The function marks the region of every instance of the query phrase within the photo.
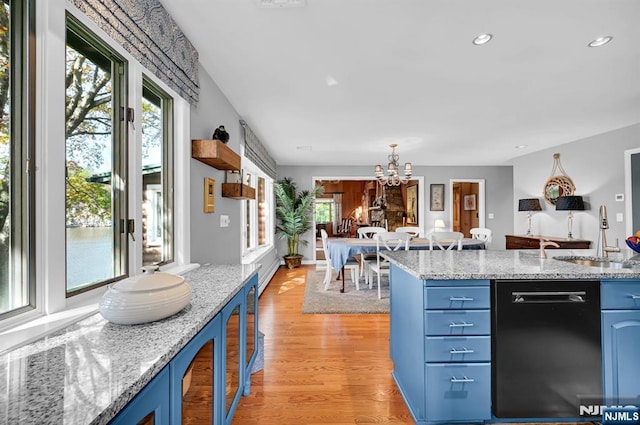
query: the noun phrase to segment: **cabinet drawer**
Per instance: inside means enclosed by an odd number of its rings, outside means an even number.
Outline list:
[[[425,365],[426,399],[427,421],[445,421],[449,423],[456,421],[469,421],[490,419],[491,415],[491,368],[489,363],[480,363],[476,364],[429,364]]]
[[[465,362],[490,361],[491,353],[491,341],[490,336],[482,336],[454,337],[446,336],[448,337],[425,337],[425,346],[426,362]]]
[[[425,312],[425,323],[426,335],[432,336],[461,335],[486,335],[490,334],[490,310],[429,310]]]
[[[640,281],[634,281],[632,282],[615,282],[611,283],[603,282],[601,286],[601,309],[640,309]]]
[[[488,286],[484,287],[468,287],[426,287],[424,293],[424,304],[426,309],[468,309],[481,308],[486,309],[490,308],[490,290]]]

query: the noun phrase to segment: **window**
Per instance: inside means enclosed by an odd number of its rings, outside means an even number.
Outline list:
[[[173,203],[173,140],[171,128],[172,118],[172,98],[146,78],[143,81],[142,118],[141,122],[142,136],[142,203],[143,265],[158,264],[164,264],[173,261],[173,221],[172,217]]]
[[[315,223],[328,223],[333,222],[335,214],[335,203],[333,199],[327,199],[317,198],[315,204]]]
[[[35,304],[33,241],[33,169],[29,166],[34,145],[33,132],[32,97],[34,81],[32,61],[33,49],[33,3],[29,1],[5,1],[0,1],[0,106],[2,114],[0,121],[0,318],[11,316],[33,308]]]
[[[126,198],[126,174],[127,152],[125,116],[126,63],[116,53],[94,37],[70,16],[67,21],[66,46],[66,105],[65,109],[66,169],[65,183],[66,195],[66,288],[69,295],[96,285],[104,284],[126,275],[127,269]]]
[[[256,190],[256,200],[244,200],[243,211],[244,242],[243,251],[245,254],[260,248],[273,244],[273,220],[271,214],[271,207],[273,204],[273,179],[265,175],[259,168],[255,166],[247,159],[243,157],[243,165],[245,169],[245,177],[250,174],[250,183]],[[246,173],[248,169],[249,174]]]

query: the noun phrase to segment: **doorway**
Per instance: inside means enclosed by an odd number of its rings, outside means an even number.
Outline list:
[[[484,212],[485,204],[485,196],[484,179],[452,179],[450,182],[450,208],[451,214],[450,221],[452,231],[462,232],[465,237],[471,237],[470,229],[477,227],[485,227],[485,221]]]

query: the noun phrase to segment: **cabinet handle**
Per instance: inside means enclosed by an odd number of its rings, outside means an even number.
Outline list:
[[[474,301],[474,298],[469,297],[465,297],[463,296],[461,297],[450,297],[450,301]]]
[[[463,348],[459,350],[451,347],[450,354],[467,354],[474,353],[474,350]]]
[[[637,300],[640,299],[640,295],[631,295],[631,297],[633,300]]]
[[[450,383],[473,383],[474,381],[474,379],[467,378],[466,376],[463,376],[463,378],[460,378],[452,377],[450,381],[452,382]]]
[[[451,322],[449,326],[450,328],[463,327],[473,327],[474,325],[473,323],[469,323],[465,322],[459,323]]]

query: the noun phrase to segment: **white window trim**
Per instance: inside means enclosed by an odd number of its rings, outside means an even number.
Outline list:
[[[50,90],[64,82],[65,66],[66,10],[70,12],[103,41],[118,52],[129,62],[129,106],[136,108],[136,116],[141,117],[142,77],[143,73],[173,98],[174,130],[174,262],[163,266],[161,270],[181,274],[199,266],[190,262],[190,218],[187,206],[190,202],[189,184],[190,166],[190,105],[173,90],[157,79],[79,10],[65,0],[36,0],[36,88],[36,174],[35,178],[37,203],[35,208],[36,254],[36,309],[0,322],[0,353],[34,340],[97,312],[99,300],[108,288],[104,286],[66,299],[65,252],[65,206],[64,185],[59,184],[65,173],[64,107],[65,90]],[[130,150],[129,165],[137,171],[130,174],[129,184],[137,188],[141,182],[137,170],[141,170],[141,147],[135,142],[136,148]],[[136,244],[129,237],[130,275],[136,275],[142,264],[142,249],[135,250]],[[130,191],[129,215],[141,224],[142,212],[140,191]],[[140,125],[135,125],[135,130],[129,125],[130,137],[141,137]],[[142,240],[142,225],[137,225],[135,235],[137,242]]]
[[[254,212],[252,216],[256,220],[256,225],[254,233],[255,247],[249,248],[246,247],[246,202],[242,203],[241,213],[242,219],[241,231],[242,241],[242,263],[247,264],[255,262],[268,252],[274,248],[275,222],[274,213],[275,215],[275,197],[273,191],[275,180],[269,176],[251,161],[244,156],[244,146],[241,146],[242,160],[242,164],[245,177],[247,173],[251,174],[251,186],[255,188],[256,192],[256,198],[254,208]],[[266,196],[269,201],[268,217],[266,225],[267,239],[267,243],[261,246],[257,246],[257,219],[258,215],[257,200],[258,193],[257,182],[259,177],[264,178],[266,182],[265,186]]]

